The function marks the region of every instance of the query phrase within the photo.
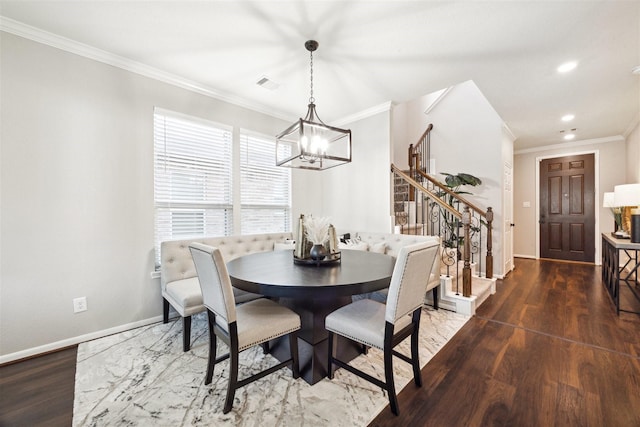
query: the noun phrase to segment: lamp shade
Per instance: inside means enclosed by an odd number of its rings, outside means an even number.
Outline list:
[[[608,208],[612,208],[619,207],[615,205],[615,193],[613,192],[606,192],[604,193],[603,202],[603,207]]]
[[[619,185],[615,186],[614,191],[614,207],[639,206],[640,204],[640,182],[635,184],[629,184]]]

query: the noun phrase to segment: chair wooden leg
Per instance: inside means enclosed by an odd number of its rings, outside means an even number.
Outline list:
[[[225,405],[223,409],[223,413],[228,413],[232,408],[234,398],[238,380],[238,358],[239,358],[237,345],[235,346],[233,344],[229,347],[235,347],[236,348],[230,348],[230,352],[229,381],[225,403]]]
[[[438,287],[436,287],[432,289],[433,305],[434,309],[436,309],[437,310],[439,308],[438,303]]]
[[[333,371],[332,367],[333,363],[333,349],[334,333],[330,331],[328,331],[328,347],[327,352],[328,356],[327,371],[327,375],[330,380],[333,379]]]
[[[414,382],[416,386],[421,387],[422,385],[422,380],[420,368],[419,357],[419,328],[422,309],[418,309],[413,312],[412,317],[413,330],[411,336],[411,363],[413,368],[414,378]]]
[[[298,350],[297,333],[293,332],[289,334],[289,339],[290,351],[292,362],[292,368],[293,378],[296,379],[299,377],[299,361]]]
[[[168,323],[169,317],[169,307],[170,305],[168,301],[164,298],[163,299],[163,322],[164,324]]]
[[[384,353],[384,359],[385,381],[389,400],[392,413],[397,416],[399,413],[397,398],[395,390],[393,370],[392,355],[392,350],[391,346],[385,346]]]
[[[414,378],[414,382],[417,387],[422,387],[422,380],[419,361],[419,349],[418,345],[419,331],[418,327],[416,326],[411,336],[411,356]]]
[[[183,318],[183,351],[185,352],[189,351],[190,347],[190,343],[191,321],[191,316],[188,316]]]
[[[205,385],[211,384],[213,373],[215,368],[217,351],[217,337],[214,330],[215,320],[215,315],[209,310],[207,310],[208,314],[209,338],[209,356],[208,363],[207,372],[205,380]]]

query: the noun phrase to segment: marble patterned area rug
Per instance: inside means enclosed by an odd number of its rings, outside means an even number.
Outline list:
[[[228,426],[365,426],[388,404],[386,394],[379,388],[342,369],[337,370],[332,380],[325,379],[310,387],[302,378],[294,380],[289,369],[284,369],[248,385],[236,392],[233,409],[227,414],[222,413],[228,378],[228,360],[216,366],[212,383],[205,387],[204,380],[208,355],[208,336],[206,315],[202,313],[192,319],[192,349],[186,353],[182,351],[182,319],[165,324],[155,324],[80,344],[78,349],[73,418],[73,426]],[[467,321],[468,317],[441,309],[436,311],[426,306],[421,317],[420,342],[420,360],[423,367]],[[278,362],[271,356],[263,354],[260,346],[241,352],[239,379]],[[373,349],[350,362],[355,366],[383,379],[382,352]],[[410,365],[394,357],[395,389],[399,391],[413,378]],[[406,339],[396,349],[410,355],[410,339]],[[225,345],[218,340],[218,353],[226,352]]]

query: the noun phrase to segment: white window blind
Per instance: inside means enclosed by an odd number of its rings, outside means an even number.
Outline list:
[[[248,234],[278,232],[287,232],[291,230],[291,173],[289,168],[275,166],[275,150],[276,146],[274,138],[249,133],[241,130],[240,142],[241,172],[241,220],[242,234]]]
[[[154,112],[154,188],[156,265],[160,264],[160,242],[173,239],[186,239],[192,237],[229,235],[233,233],[232,190],[232,132],[231,128],[194,118],[190,118],[156,108]]]

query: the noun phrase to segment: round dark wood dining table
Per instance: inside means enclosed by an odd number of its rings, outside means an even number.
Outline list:
[[[312,264],[300,264],[294,263],[292,251],[272,251],[257,253],[239,257],[227,263],[227,267],[233,286],[246,291],[263,295],[276,300],[281,304],[290,308],[301,316],[301,329],[298,335],[301,375],[309,384],[315,384],[327,375],[328,335],[324,325],[326,315],[351,302],[354,295],[372,292],[383,289],[389,286],[395,262],[393,257],[377,253],[354,250],[342,250],[340,263]],[[339,357],[349,360],[361,353],[362,347],[344,338],[338,341],[336,352]],[[283,360],[289,357],[288,340],[274,340],[270,345],[271,353],[277,358]]]

